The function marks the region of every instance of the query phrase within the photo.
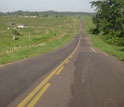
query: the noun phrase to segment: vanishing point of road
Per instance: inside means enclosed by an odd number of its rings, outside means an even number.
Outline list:
[[[82,20],[81,25],[81,29],[80,34],[76,35],[71,41],[62,47],[46,54],[34,57],[3,66],[0,66],[0,107],[124,107],[124,63],[120,61],[114,57],[107,54],[91,46],[90,40],[88,36],[84,32],[84,24]]]

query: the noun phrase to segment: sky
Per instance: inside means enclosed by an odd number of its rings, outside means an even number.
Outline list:
[[[46,11],[50,10],[57,11],[69,11],[84,12],[94,12],[94,9],[92,9],[90,4],[89,2],[93,1],[91,0],[0,0],[0,12],[10,12],[19,10],[28,11]]]

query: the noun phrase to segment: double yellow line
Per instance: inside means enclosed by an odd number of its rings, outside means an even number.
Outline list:
[[[59,75],[62,70],[63,70],[64,66],[64,64],[68,63],[70,61],[68,60],[72,58],[72,57],[76,52],[79,47],[81,38],[81,34],[78,42],[78,43],[76,47],[73,51],[60,65],[47,76],[34,90],[16,107],[25,107],[23,106],[27,105],[27,107],[34,107],[34,106],[39,99],[45,92],[50,86],[52,84],[48,83],[47,83],[55,74],[58,75]],[[33,97],[33,99],[30,103],[30,101]],[[42,91],[41,89],[42,87]]]

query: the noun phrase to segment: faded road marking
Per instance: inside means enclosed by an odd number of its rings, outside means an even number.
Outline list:
[[[95,49],[91,47],[89,48],[95,53],[97,53]]]
[[[43,87],[43,88],[34,98],[29,104],[27,107],[34,107],[34,106],[40,98],[41,96],[42,98],[42,96],[50,86],[52,84],[48,83]]]

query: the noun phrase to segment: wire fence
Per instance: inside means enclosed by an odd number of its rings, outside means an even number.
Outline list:
[[[19,46],[15,46],[7,50],[2,53],[0,53],[0,57],[2,57],[2,56],[10,54],[16,52],[14,51],[19,51],[21,49],[27,48],[40,47],[45,45],[45,43],[40,44],[42,43],[38,44],[33,45],[35,44],[31,45]]]

